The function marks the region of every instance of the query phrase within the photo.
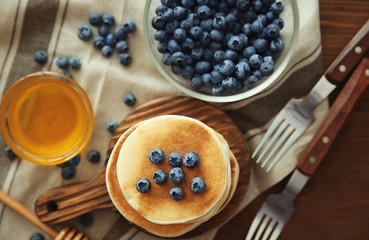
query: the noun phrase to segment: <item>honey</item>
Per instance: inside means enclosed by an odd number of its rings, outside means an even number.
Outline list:
[[[83,91],[74,81],[55,75],[41,75],[43,76],[29,77],[25,80],[21,81],[10,88],[2,100],[7,102],[6,107],[2,102],[1,114],[6,116],[1,116],[1,128],[3,136],[5,140],[16,154],[29,160],[42,164],[56,164],[64,161],[72,157],[80,151],[86,144],[91,133],[93,117],[91,106]]]

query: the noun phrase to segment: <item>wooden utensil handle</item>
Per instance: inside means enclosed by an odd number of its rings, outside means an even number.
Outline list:
[[[108,194],[105,183],[105,166],[97,175],[96,177],[88,181],[75,184],[66,185],[49,190],[42,194],[37,200],[35,204],[35,212],[41,221],[49,224],[53,224],[65,221],[79,216],[97,209],[107,209],[116,210]]]
[[[307,175],[312,175],[322,160],[325,156],[340,130],[343,126],[358,100],[369,85],[369,58],[364,58],[358,66],[341,92],[333,104],[324,121],[304,153],[299,160],[297,167],[298,170]]]
[[[336,85],[342,82],[354,69],[363,57],[369,48],[369,19],[356,34],[346,46],[340,53],[334,62],[329,67],[325,74],[326,78],[332,83]]]

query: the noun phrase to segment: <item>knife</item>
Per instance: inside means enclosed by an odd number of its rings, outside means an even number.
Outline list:
[[[369,58],[364,57],[336,99],[319,129],[305,151],[301,156],[296,167],[283,192],[288,195],[290,200],[294,200],[299,193],[300,192],[325,156],[335,139],[337,135],[344,125],[355,105],[358,101],[369,85]]]

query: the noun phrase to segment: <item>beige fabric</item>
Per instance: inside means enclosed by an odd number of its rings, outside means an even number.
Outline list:
[[[57,167],[38,166],[23,160],[14,161],[2,186],[10,195],[32,210],[37,197],[48,189],[71,183],[90,179],[96,175],[103,165],[103,161],[97,164],[90,164],[86,158],[87,152],[92,149],[98,150],[104,155],[107,149],[111,134],[105,130],[105,123],[110,120],[120,121],[134,109],[125,105],[122,100],[123,94],[131,92],[138,98],[135,107],[160,96],[183,95],[160,76],[151,60],[144,44],[142,21],[144,1],[125,0],[121,1],[65,0],[55,1],[28,0],[24,1],[3,1],[0,10],[0,56],[4,56],[0,61],[0,90],[1,94],[8,86],[22,76],[41,68],[32,61],[34,50],[45,45],[49,55],[49,62],[41,69],[61,72],[55,65],[55,58],[62,55],[79,57],[83,67],[78,71],[70,71],[74,78],[87,92],[91,100],[96,118],[92,138],[82,156],[82,161],[77,169],[77,176],[68,180],[61,179],[61,169]],[[116,55],[109,59],[104,58],[90,43],[79,40],[76,35],[76,28],[83,23],[87,23],[89,14],[94,11],[110,13],[116,17],[117,23],[122,23],[125,19],[132,18],[137,22],[137,31],[128,37],[128,41],[133,60],[132,66],[124,67],[119,63]],[[319,7],[318,1],[310,1],[298,0],[300,16],[300,34],[295,53],[279,83],[266,92],[257,97],[236,103],[220,105],[223,110],[238,110],[276,90],[293,73],[317,60],[320,54]],[[328,109],[327,101],[319,107],[317,113],[318,119],[273,170],[268,175],[252,162],[250,187],[240,209],[244,208],[251,201],[261,192],[283,179],[294,167],[299,156],[319,125]],[[107,211],[97,211],[92,213],[94,220],[93,227],[83,229],[76,219],[60,225],[71,225],[86,233],[93,239],[152,239],[153,237],[139,231],[122,220],[118,213]],[[9,208],[0,205],[0,239],[28,239],[31,234],[38,230]],[[42,7],[50,5],[56,9],[53,28],[47,32],[36,26],[48,23],[44,21],[32,22],[28,9],[50,11]],[[260,129],[254,129],[245,134],[252,152],[262,135],[254,137],[254,133],[259,134],[261,129],[266,129],[265,125]],[[216,234],[216,229],[193,239],[212,239]],[[123,231],[121,236],[112,238],[112,228]],[[44,43],[44,34],[51,34],[49,41]],[[0,160],[1,165],[7,161],[2,153]],[[249,119],[238,119],[238,125]],[[268,104],[259,107],[268,109]]]

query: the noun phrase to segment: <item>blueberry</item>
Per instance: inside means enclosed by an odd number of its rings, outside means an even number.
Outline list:
[[[252,22],[251,28],[254,33],[260,33],[263,29],[264,27],[261,21],[260,20],[256,20]]]
[[[104,14],[102,17],[102,21],[104,25],[111,27],[113,27],[115,23],[115,19],[113,15],[109,14]]]
[[[284,20],[280,18],[275,18],[273,21],[274,24],[278,25],[278,26],[280,30],[283,29],[284,25]]]
[[[186,30],[187,30],[191,29],[194,25],[192,21],[188,19],[185,19],[180,22],[180,27]]]
[[[244,48],[245,45],[247,44],[247,37],[244,35],[246,38],[242,38],[239,36],[237,35],[233,35],[229,40],[227,44],[229,48],[230,49],[235,51],[239,51]]]
[[[35,232],[37,233],[33,233],[30,237],[29,240],[45,240],[44,234],[43,236],[41,233]]]
[[[196,60],[199,60],[203,58],[204,54],[204,49],[201,47],[196,47],[192,49],[191,52],[191,57]]]
[[[270,50],[275,53],[277,53],[281,52],[284,48],[284,43],[282,39],[281,38],[277,38],[273,40],[272,40],[270,44]]]
[[[185,179],[185,175],[184,171],[180,168],[179,167],[175,167],[171,169],[169,173],[169,178],[172,183],[177,184],[181,184]]]
[[[102,47],[101,52],[104,57],[110,57],[112,56],[114,51],[112,47],[110,45],[106,45]]]
[[[56,65],[60,68],[64,69],[69,67],[69,59],[67,57],[63,56],[59,57],[56,60]]]
[[[48,60],[48,54],[43,50],[40,50],[36,51],[34,55],[34,59],[37,63],[41,64],[45,64]]]
[[[69,60],[69,64],[71,68],[76,70],[80,69],[81,65],[80,61],[79,59],[75,57],[71,57]]]
[[[117,39],[122,40],[126,40],[128,34],[126,30],[123,26],[119,26],[115,28],[114,33]]]
[[[257,38],[259,39],[256,39],[254,43],[253,44],[253,45],[257,51],[258,52],[265,52],[268,48],[269,43],[266,39],[262,38]]]
[[[78,218],[80,224],[84,227],[87,228],[92,226],[93,224],[94,219],[93,218],[91,214],[87,213],[82,215]]]
[[[222,85],[224,89],[233,89],[235,87],[236,83],[236,78],[231,76],[230,76],[226,78],[222,81]]]
[[[246,23],[242,26],[241,31],[247,36],[251,36],[253,33],[252,27],[251,23]]]
[[[254,21],[257,17],[257,13],[252,9],[249,9],[244,12],[242,17],[244,21],[250,23]]]
[[[62,176],[64,179],[68,179],[73,177],[74,175],[75,177],[76,171],[76,167],[73,165],[69,165],[65,166],[62,170]]]
[[[129,19],[127,19],[123,24],[123,26],[127,33],[129,33],[129,34],[134,32],[136,29],[136,25],[134,21],[135,20]]]
[[[278,18],[278,15],[276,14],[272,11],[267,11],[265,15],[268,21],[272,21],[277,18]]]
[[[283,2],[278,2],[280,1],[276,2],[275,2],[271,4],[270,8],[272,12],[279,15],[279,14],[283,12],[284,8],[283,4],[281,3]]]
[[[247,79],[245,78],[249,75],[250,71],[250,66],[244,61],[242,61],[238,63],[235,67],[235,76],[239,79],[243,79],[241,80]]]
[[[206,46],[211,40],[211,36],[210,36],[209,32],[205,31],[203,31],[200,41],[200,42],[202,46]]]
[[[202,77],[201,77],[197,75],[198,76],[194,76],[191,80],[190,85],[192,89],[198,90],[202,88],[203,84],[203,82]]]
[[[196,177],[192,179],[190,183],[190,187],[191,191],[197,194],[199,194],[205,191],[206,185],[205,181],[201,178],[200,177]]]
[[[256,54],[256,48],[253,46],[249,46],[245,48],[242,53],[242,56],[246,58],[250,58],[252,55]]]
[[[92,150],[88,152],[88,157],[87,157],[90,162],[92,163],[96,163],[100,161],[101,157],[100,152],[96,150]]]
[[[117,40],[116,36],[114,34],[110,33],[106,36],[106,44],[112,47],[115,47]]]
[[[161,0],[161,3],[166,6],[169,7],[173,8],[173,7],[177,6],[177,0]]]
[[[181,2],[182,6],[188,9],[189,8],[193,6],[194,6],[195,2],[194,0],[181,0]]]
[[[13,159],[17,158],[17,155],[11,150],[9,146],[5,146],[4,150],[5,154],[9,159]]]
[[[168,52],[165,52],[161,57],[162,63],[168,66],[170,66],[172,63],[172,54]]]
[[[105,45],[106,45],[106,40],[103,36],[99,35],[98,35],[94,37],[92,41],[94,47],[100,49]]]
[[[230,13],[225,16],[227,28],[229,29],[233,29],[234,28],[236,23],[237,23],[237,19],[235,15],[231,13]]]
[[[178,201],[182,200],[184,196],[184,192],[182,188],[178,187],[174,187],[170,189],[169,194],[172,199],[176,201]]]
[[[176,29],[180,27],[180,23],[176,20],[172,20],[174,21],[167,22],[165,26],[165,30],[169,32],[167,33],[173,33],[175,30]]]
[[[174,13],[173,8],[166,8],[161,15],[164,21],[168,22],[173,20],[174,18]]]
[[[226,60],[223,61],[220,66],[220,72],[224,75],[228,76],[232,74],[234,70],[235,65],[234,64],[231,60],[226,59]]]
[[[164,5],[160,5],[156,7],[155,12],[157,15],[160,15],[164,13],[164,12],[167,8],[168,7]]]
[[[136,102],[136,98],[133,94],[129,93],[128,93],[124,95],[123,99],[124,103],[128,106],[133,106]]]
[[[197,4],[200,5],[206,5],[207,4],[209,0],[196,0]]]
[[[132,58],[130,54],[128,53],[120,53],[119,56],[119,61],[122,65],[127,66],[131,64],[132,62]]]
[[[152,24],[153,28],[157,30],[161,30],[165,28],[166,23],[162,17],[160,16],[154,16],[152,20]]]
[[[186,39],[186,31],[182,28],[178,28],[174,30],[173,35],[174,40],[175,40],[179,43],[181,43],[185,41]]]
[[[174,13],[174,18],[177,20],[182,20],[187,17],[187,13],[186,9],[180,6],[177,6],[173,9]]]
[[[191,151],[191,152],[186,153],[183,158],[183,163],[186,167],[190,168],[194,168],[198,166],[199,165],[200,159],[199,155],[195,152]]]
[[[206,74],[202,74],[201,77],[202,83],[200,82],[201,84],[200,89],[203,85],[203,87],[207,87],[207,88],[211,86],[212,86],[212,78],[210,73],[204,73]],[[191,83],[192,85],[192,82]]]
[[[200,27],[204,30],[202,31],[206,31],[210,32],[213,28],[213,20],[211,19],[205,19],[200,22]]]
[[[250,0],[237,0],[236,5],[239,10],[246,10],[250,5]]]
[[[186,40],[180,44],[182,45],[178,47],[181,48],[182,48],[184,52],[189,52],[193,49],[191,48],[194,48],[195,43],[194,42],[191,38],[186,38]],[[169,44],[172,41],[169,41],[168,46]]]
[[[210,31],[210,35],[211,39],[219,42],[223,40],[224,38],[224,33],[222,31],[215,29],[214,29]]]
[[[189,13],[187,17],[187,19],[191,21],[194,25],[199,25],[200,23],[200,18],[196,15],[198,14],[193,13]]]
[[[113,120],[112,120],[106,123],[106,129],[110,132],[112,133],[116,131],[114,130],[116,130],[118,126],[118,122],[117,122]]]
[[[154,39],[158,41],[163,41],[167,39],[169,35],[167,31],[165,30],[157,30],[159,31],[155,31],[154,34]]]
[[[259,68],[260,64],[261,66],[262,61],[262,57],[258,54],[254,54],[249,58],[250,66],[254,68]]]
[[[72,79],[73,79],[73,77],[70,73],[66,71],[62,71],[61,74],[63,74],[63,75]]]
[[[224,16],[218,16],[213,19],[213,23],[212,26],[216,29],[223,31],[226,29],[226,20]]]
[[[181,74],[182,70],[182,67],[179,65],[174,63],[171,65],[171,69],[174,74],[179,74],[177,75]]]
[[[225,55],[226,53],[224,61],[226,59],[230,60],[234,62],[236,62],[238,58],[238,53],[232,50],[228,50],[230,49],[226,50]]]
[[[184,53],[179,51],[178,52],[174,52],[172,55],[172,61],[173,63],[178,65],[182,65],[184,61]]]
[[[217,50],[216,52],[215,50],[214,56],[214,60],[219,63],[223,62],[226,58],[226,53],[222,50]]]
[[[255,75],[251,75],[249,76],[245,79],[244,84],[245,86],[251,88],[249,87],[254,87],[255,85],[258,80],[258,79]]]
[[[183,66],[182,69],[181,73],[183,77],[184,78],[188,80],[190,80],[194,77],[195,73],[195,71],[193,67],[191,66],[185,65],[187,66]]]
[[[218,71],[215,70],[211,72],[211,80],[213,85],[216,85],[221,83],[223,79],[223,78],[222,74]]]
[[[224,92],[224,88],[223,88],[222,84],[217,84],[219,85],[214,85],[212,89],[212,94],[215,95],[220,95]]]
[[[92,30],[90,26],[86,24],[83,24],[79,26],[77,30],[77,34],[80,39],[86,41],[91,39],[92,35]]]
[[[98,34],[104,37],[105,37],[110,33],[111,29],[112,28],[106,25],[102,25],[99,29]]]
[[[101,25],[103,20],[102,19],[102,14],[97,12],[92,12],[89,17],[89,23],[93,26],[97,26]]]
[[[119,53],[126,52],[128,49],[128,42],[124,40],[121,40],[117,42],[115,46],[115,48]]]
[[[161,185],[162,185],[167,182],[168,176],[166,172],[162,169],[159,169],[155,171],[153,175],[153,179],[156,184]]]
[[[162,41],[163,42],[159,42],[157,46],[157,50],[161,53],[167,52],[168,50],[168,44],[166,42]]]
[[[273,73],[274,65],[272,63],[268,62],[265,62],[261,64],[260,67],[260,71],[263,77],[264,76],[268,76],[272,74]]]
[[[198,61],[195,65],[195,71],[200,74],[203,74],[210,71],[211,65],[209,62],[205,61]]]
[[[219,50],[223,49],[222,43],[215,41],[211,41],[208,45],[209,49],[214,52],[217,50]]]
[[[265,61],[263,62],[269,62],[273,64],[274,66],[274,61],[272,56],[264,56],[263,60]]]
[[[252,6],[254,10],[260,12],[258,11],[262,11],[263,7],[263,4],[261,0],[255,0],[252,2]]]
[[[181,47],[178,42],[173,39],[168,42],[168,47],[167,45],[168,50],[172,53],[181,51]]]
[[[168,160],[169,164],[173,167],[179,167],[181,165],[182,161],[182,157],[180,153],[174,152],[169,155]]]
[[[210,10],[209,6],[205,5],[201,5],[196,9],[196,13],[200,19],[206,19],[210,16],[211,12],[211,8]]]
[[[259,20],[262,24],[264,27],[267,23],[267,19],[266,15],[262,14],[260,14],[257,16],[257,20]]]
[[[136,183],[136,187],[137,191],[141,193],[145,193],[149,192],[151,188],[151,184],[149,180],[146,178],[143,178],[139,179]]]
[[[195,26],[191,28],[189,32],[189,34],[192,38],[197,39],[201,39],[203,30],[202,29],[200,26]]]
[[[80,163],[81,157],[79,154],[75,156],[68,161],[70,163],[68,164],[74,165],[78,165]]]
[[[159,148],[154,148],[156,149],[151,150],[148,156],[151,163],[155,164],[156,165],[160,164],[164,161],[165,157],[165,154],[163,150]]]

